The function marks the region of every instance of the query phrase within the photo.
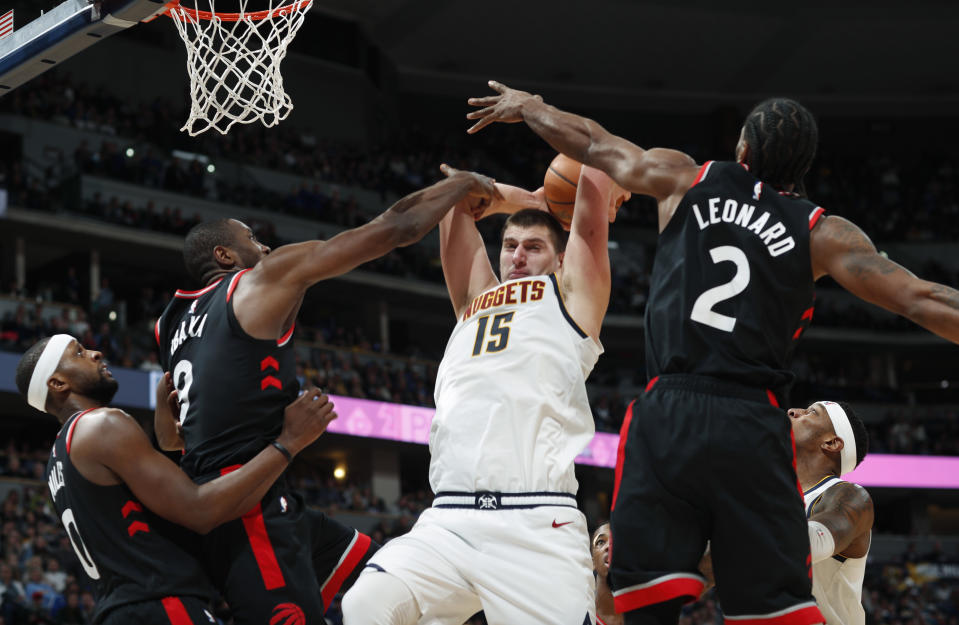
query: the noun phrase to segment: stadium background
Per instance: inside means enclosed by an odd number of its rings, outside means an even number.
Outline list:
[[[178,256],[183,234],[197,221],[220,216],[240,217],[270,245],[322,236],[362,223],[400,197],[437,179],[439,162],[488,173],[500,181],[536,188],[553,153],[521,125],[492,127],[468,138],[465,98],[486,94],[488,77],[543,94],[548,102],[592,117],[643,146],[677,147],[702,160],[730,158],[743,117],[755,101],[772,94],[798,97],[820,121],[820,150],[806,184],[812,200],[858,223],[889,256],[926,278],[959,287],[959,108],[957,5],[943,1],[910,8],[896,2],[739,2],[735,11],[700,0],[572,3],[437,3],[424,0],[318,0],[283,66],[294,114],[277,128],[245,127],[192,139],[179,132],[188,99],[182,45],[164,18],[114,36],[0,99],[0,186],[7,195],[0,217],[0,538],[3,623],[81,623],[86,583],[48,505],[42,471],[57,425],[28,408],[12,390],[16,355],[43,335],[67,330],[106,354],[122,383],[117,402],[149,426],[150,372],[156,370],[152,325],[175,288],[193,288]],[[436,368],[453,321],[439,267],[435,235],[310,291],[296,333],[302,378],[341,396],[430,408]],[[890,314],[858,302],[825,279],[818,286],[814,323],[799,346],[792,406],[824,398],[849,400],[868,422],[873,453],[959,456],[959,349]],[[869,623],[955,625],[959,620],[959,490],[871,487],[877,516],[864,597]],[[406,530],[430,500],[425,446],[329,433],[297,460],[291,473],[315,504],[384,540]],[[588,383],[597,431],[616,432],[629,399],[644,386],[642,315],[656,236],[653,204],[634,197],[611,230],[613,294],[602,337],[606,350]],[[593,526],[608,513],[612,471],[579,465],[580,504]],[[714,599],[686,610],[683,623],[720,622]],[[37,2],[6,3],[17,10],[18,27],[39,13]],[[498,221],[482,227],[494,243]]]

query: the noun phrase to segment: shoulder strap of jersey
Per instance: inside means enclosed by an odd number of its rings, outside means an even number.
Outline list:
[[[815,506],[820,500],[825,491],[837,483],[843,481],[834,475],[830,475],[823,479],[812,488],[808,492],[804,493],[804,497],[811,495],[813,495],[806,507],[806,515],[808,519],[810,517]]]
[[[73,436],[75,428],[81,417],[97,408],[89,408],[89,409],[76,413],[63,425],[66,430],[65,444],[64,444],[67,455],[69,455]]]

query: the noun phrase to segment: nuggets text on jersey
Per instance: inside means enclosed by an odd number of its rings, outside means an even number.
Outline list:
[[[463,316],[463,322],[477,312],[504,305],[524,304],[528,302],[541,300],[547,283],[542,280],[524,280],[517,282],[509,282],[478,296],[473,300]]]

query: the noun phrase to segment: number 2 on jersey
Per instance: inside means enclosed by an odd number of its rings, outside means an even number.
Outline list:
[[[728,332],[732,332],[736,323],[736,318],[719,313],[713,310],[714,306],[741,293],[747,286],[750,280],[750,267],[745,253],[739,248],[732,246],[720,246],[710,249],[710,256],[714,264],[727,261],[735,263],[736,273],[730,281],[721,285],[709,289],[702,293],[694,302],[690,318],[694,321]]]
[[[490,314],[477,318],[477,332],[472,353],[473,357],[485,353],[494,353],[502,351],[507,347],[510,330],[509,324],[513,318],[514,312],[495,314],[491,324],[489,322]],[[489,334],[490,340],[486,341],[487,335],[486,331],[489,324]]]

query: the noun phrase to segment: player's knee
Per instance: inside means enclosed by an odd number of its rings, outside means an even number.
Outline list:
[[[368,570],[361,574],[354,585],[344,596],[342,606],[345,625],[415,625],[419,618],[419,609],[414,596],[407,586],[395,576],[388,573]]]

